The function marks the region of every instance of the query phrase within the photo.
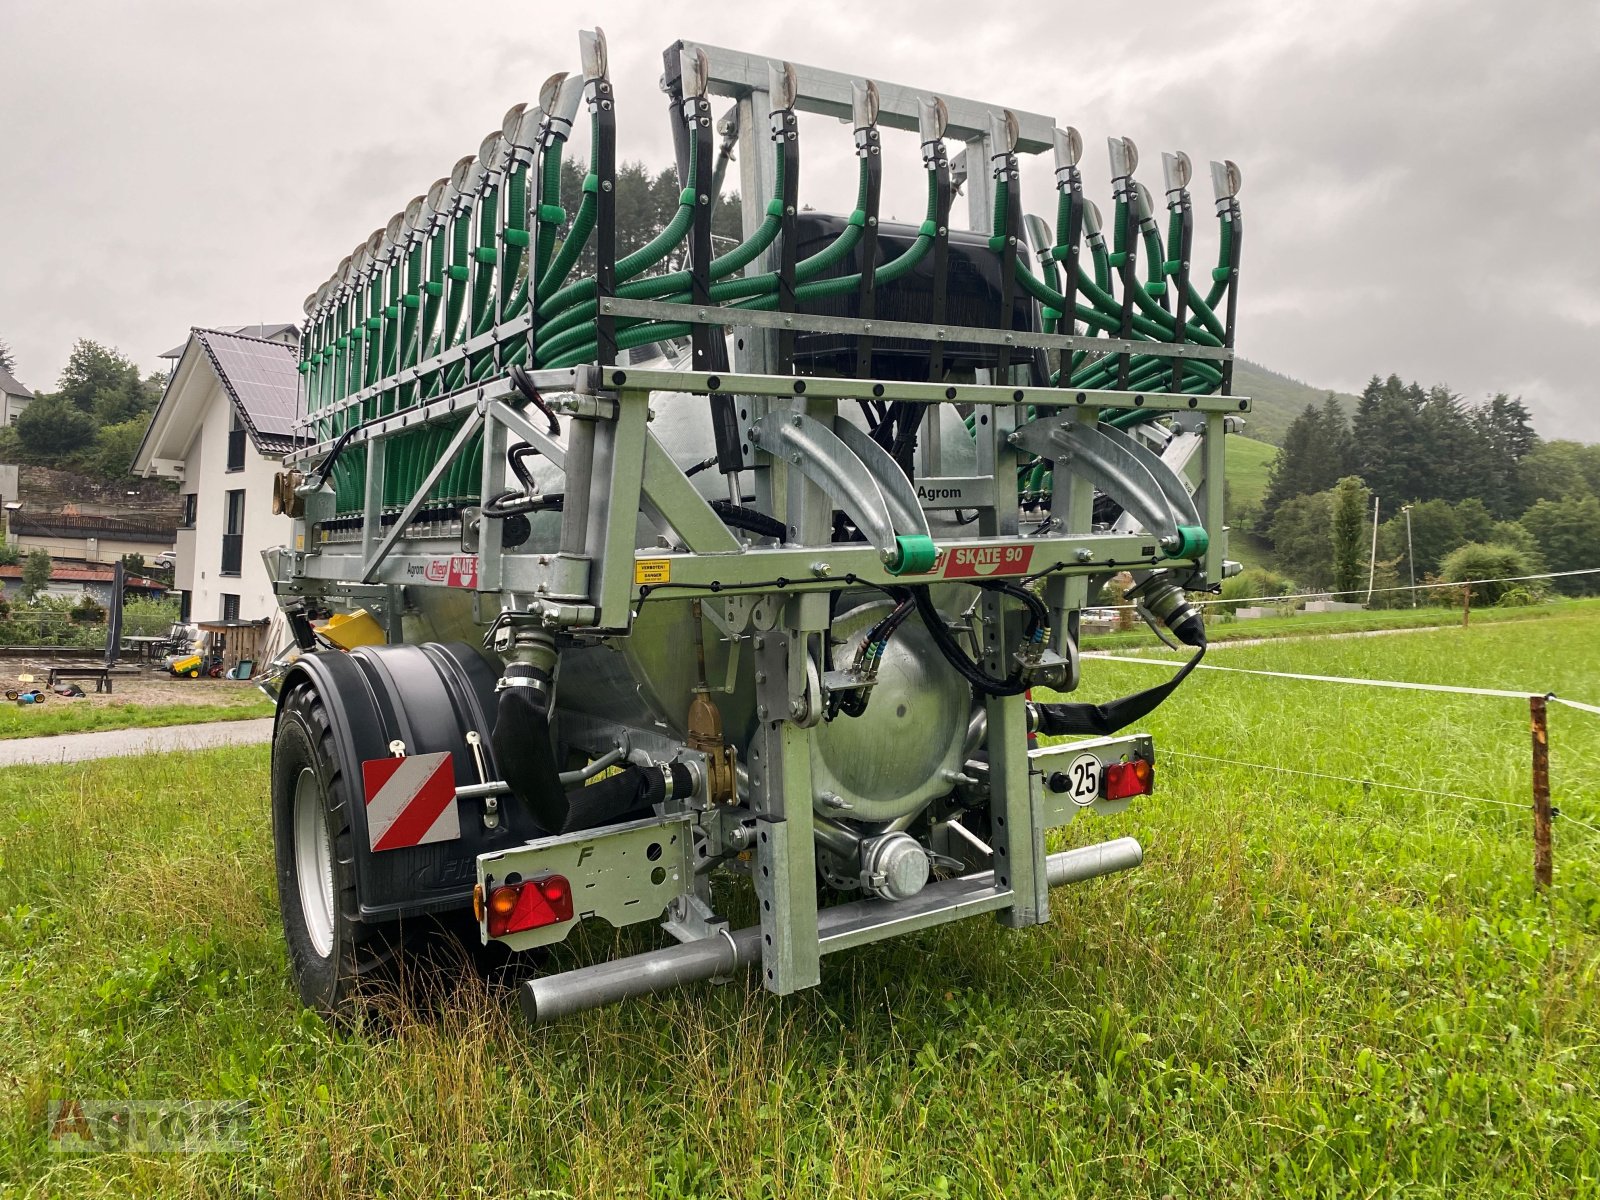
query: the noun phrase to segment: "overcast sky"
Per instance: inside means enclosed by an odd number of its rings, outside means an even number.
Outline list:
[[[1501,389],[1525,397],[1545,436],[1600,438],[1600,4],[1226,1],[1095,6],[1000,2],[588,3],[289,0],[252,5],[212,0],[0,0],[0,335],[16,352],[19,378],[38,390],[51,388],[77,336],[117,345],[148,369],[193,326],[299,319],[301,302],[355,245],[476,145],[513,102],[533,100],[548,73],[578,69],[576,26],[599,23],[608,33],[624,157],[668,162],[668,125],[658,83],[662,48],[682,37],[1049,115],[1083,131],[1091,196],[1109,208],[1105,135],[1130,135],[1143,152],[1140,176],[1160,194],[1159,151],[1184,148],[1197,162],[1197,208],[1210,213],[1205,160],[1230,157],[1242,167],[1246,231],[1238,347],[1245,356],[1316,385],[1356,391],[1373,372],[1447,384],[1474,401]],[[804,126],[802,199],[818,208],[847,207],[855,168],[847,128],[817,119]],[[913,136],[887,140],[888,208],[915,220],[921,168]],[[1048,162],[1025,161],[1030,207],[1053,216]],[[1213,255],[1214,222],[1205,219],[1198,260]]]

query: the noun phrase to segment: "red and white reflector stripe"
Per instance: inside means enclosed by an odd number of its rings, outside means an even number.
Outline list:
[[[460,829],[451,752],[438,752],[363,761],[363,775],[369,848],[375,852],[459,839]]]

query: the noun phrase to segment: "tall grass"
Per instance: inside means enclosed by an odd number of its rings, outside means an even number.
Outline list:
[[[11,1101],[0,1119],[0,1186],[21,1195],[544,1196],[1584,1196],[1600,1192],[1600,839],[1573,821],[1600,823],[1600,719],[1558,709],[1552,716],[1553,777],[1558,806],[1555,889],[1543,899],[1531,893],[1526,710],[1518,701],[1377,691],[1199,672],[1150,721],[1159,752],[1157,795],[1115,818],[1084,817],[1052,840],[1064,846],[1133,833],[1147,846],[1142,870],[1054,892],[1049,926],[1015,933],[980,919],[828,958],[821,988],[779,1000],[742,981],[693,988],[527,1030],[504,994],[466,983],[433,1015],[399,1014],[392,1028],[333,1033],[296,1007],[276,926],[264,747],[8,771],[0,780],[0,1086]],[[1582,616],[1395,638],[1268,645],[1230,650],[1226,664],[1552,690],[1600,701],[1600,621]],[[49,1151],[48,1105],[60,1096],[243,1099],[253,1114],[247,1155],[60,1156]],[[1158,669],[1088,660],[1086,696],[1104,698],[1152,683]],[[1477,797],[1427,796],[1178,756],[1184,754],[1312,770]],[[650,932],[599,929],[557,962],[651,944]]]

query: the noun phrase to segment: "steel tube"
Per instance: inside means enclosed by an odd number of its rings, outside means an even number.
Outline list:
[[[519,1004],[529,1023],[540,1023],[589,1009],[732,973],[735,969],[756,964],[761,958],[761,930],[753,927],[524,982],[519,991]],[[896,903],[870,899],[826,909],[819,913],[819,932],[825,951],[876,939],[859,935],[875,926],[899,926],[947,907],[957,916],[964,915],[993,888],[993,872],[987,871],[931,884],[911,900]],[[1045,861],[1047,883],[1053,887],[1129,869],[1142,863],[1142,849],[1137,839],[1127,837],[1049,855]],[[993,893],[1000,900],[1010,893]]]
[[[1051,888],[1137,867],[1142,863],[1142,847],[1136,838],[1125,837],[1047,856],[1046,861],[1046,878]]]
[[[525,982],[519,990],[520,1008],[528,1021],[535,1024],[596,1007],[732,973],[735,968],[759,959],[760,929],[755,927],[732,934],[725,932],[699,940]]]

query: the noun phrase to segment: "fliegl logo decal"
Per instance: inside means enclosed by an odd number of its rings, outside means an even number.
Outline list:
[[[1026,572],[1031,562],[1034,545],[1011,545],[980,547],[950,547],[942,553],[942,577],[952,579],[1018,575]]]
[[[423,566],[407,565],[408,574],[420,574],[427,582],[468,589],[477,589],[479,562],[477,556],[463,555],[428,560]]]

